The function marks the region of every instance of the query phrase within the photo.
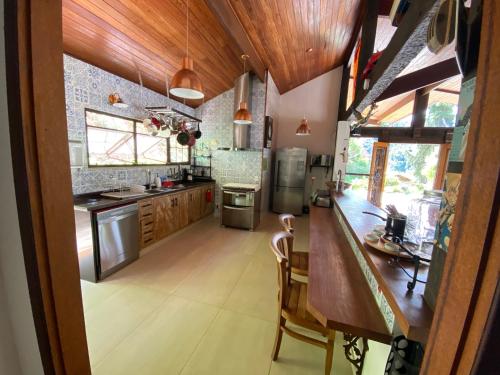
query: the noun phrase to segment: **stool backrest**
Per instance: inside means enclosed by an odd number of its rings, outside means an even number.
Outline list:
[[[271,239],[270,244],[270,248],[276,257],[277,261],[278,271],[279,299],[280,307],[282,308],[286,307],[286,297],[288,293],[288,284],[289,280],[288,276],[289,270],[288,264],[289,260],[287,256],[288,250],[290,246],[293,246],[293,235],[285,231],[281,231],[274,234]]]
[[[295,216],[291,214],[284,213],[279,215],[279,221],[284,231],[294,234],[294,230]]]

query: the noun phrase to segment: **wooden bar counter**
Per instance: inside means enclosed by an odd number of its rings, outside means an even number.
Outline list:
[[[330,328],[357,336],[385,343],[390,343],[391,336],[373,295],[336,216],[332,210],[327,208],[311,207],[310,216],[310,237],[307,309],[313,316],[325,326]]]
[[[376,213],[385,217],[385,213],[377,207],[361,197],[357,197],[351,192],[336,194],[334,198],[334,206],[340,213],[350,233],[371,270],[390,307],[394,314],[396,322],[403,333],[409,339],[425,343],[430,329],[433,313],[424,300],[423,296],[425,285],[418,282],[413,292],[407,291],[407,284],[410,279],[398,266],[390,263],[391,256],[374,249],[364,243],[364,235],[372,230],[375,225],[384,223],[379,218],[361,213],[365,211]],[[419,279],[427,279],[428,266],[422,266],[419,275]],[[408,262],[402,262],[411,273],[412,265]]]

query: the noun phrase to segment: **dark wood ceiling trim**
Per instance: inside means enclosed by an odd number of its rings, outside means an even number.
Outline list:
[[[381,16],[389,16],[393,4],[393,0],[381,0],[380,2],[378,15],[379,14]]]
[[[377,127],[361,127],[357,132],[359,136],[363,137],[378,138],[379,142],[396,143],[437,144],[442,144],[447,143],[455,128],[423,128],[419,129],[418,134],[414,134],[414,130],[412,127],[402,128],[375,126]]]
[[[425,46],[427,39],[427,32],[430,21],[439,8],[440,0],[420,0],[422,1],[412,3],[402,22],[370,75],[371,80],[369,89],[362,95],[360,99],[356,100],[351,107],[361,112],[369,105],[375,101],[389,86],[412,60],[416,57]]]
[[[381,101],[407,92],[414,91],[419,89],[447,79],[460,74],[460,73],[455,57],[428,67],[395,79],[377,99],[376,102]]]
[[[245,54],[249,55],[248,61],[253,70],[260,80],[264,81],[266,68],[263,63],[261,58],[249,38],[244,28],[236,14],[233,8],[228,0],[207,0],[207,4],[219,20],[229,35],[231,35],[234,40]]]
[[[388,116],[395,111],[414,100],[415,98],[415,92],[411,92],[406,95],[400,100],[395,103],[390,107],[382,112],[376,112],[373,118],[373,122],[369,122],[373,124],[378,124],[382,121]]]
[[[362,70],[366,66],[373,53],[375,43],[375,39],[377,31],[377,22],[378,16],[379,0],[371,0],[366,3],[366,8],[362,26],[361,37],[361,46],[362,46],[359,57],[359,66]],[[361,88],[363,84],[362,74],[358,74],[356,78],[356,87],[361,89],[356,90],[356,98],[359,98],[363,92]]]

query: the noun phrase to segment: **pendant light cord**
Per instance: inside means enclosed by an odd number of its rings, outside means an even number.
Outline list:
[[[308,56],[309,50],[306,50],[305,53],[305,59],[307,66],[307,79],[306,84],[309,80],[310,76],[310,72],[309,61]],[[303,118],[306,119],[306,107],[304,107],[304,111]],[[306,105],[309,101],[310,100],[306,100]]]
[[[186,56],[189,57],[189,0],[186,0],[186,39]]]

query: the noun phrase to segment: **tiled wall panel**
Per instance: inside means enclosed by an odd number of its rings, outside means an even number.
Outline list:
[[[69,140],[82,142],[84,150],[86,150],[85,107],[130,118],[141,119],[145,117],[141,104],[148,106],[155,106],[168,105],[194,116],[194,109],[177,102],[146,88],[141,90],[140,85],[121,78],[70,56],[64,55],[64,67],[66,107]],[[86,157],[84,160],[84,167],[72,169],[72,185],[74,194],[84,193],[103,190],[119,184],[125,185],[146,183],[147,167],[138,167],[88,168]],[[129,108],[121,109],[109,105],[107,101],[108,95],[114,92],[118,92],[125,103],[129,104]],[[150,167],[154,174],[165,175],[170,167]]]

